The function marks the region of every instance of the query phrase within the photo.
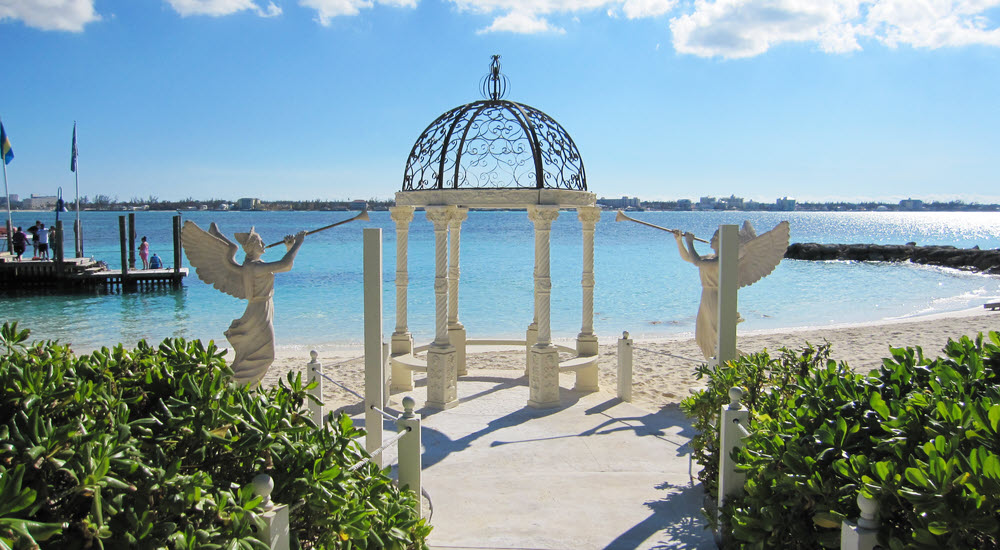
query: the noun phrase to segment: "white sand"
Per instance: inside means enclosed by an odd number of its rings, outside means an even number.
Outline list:
[[[976,309],[943,315],[929,316],[914,320],[779,331],[751,331],[738,333],[738,347],[742,352],[775,351],[783,347],[799,349],[808,342],[816,345],[828,340],[832,345],[832,357],[860,371],[877,368],[892,347],[920,346],[928,357],[937,357],[949,338],[957,339],[964,335],[972,336],[989,330],[1000,331],[1000,313]],[[637,405],[652,410],[677,403],[688,395],[691,388],[702,384],[694,378],[694,370],[701,361],[700,351],[691,336],[683,338],[639,341],[634,342],[633,402]],[[327,376],[359,393],[364,391],[363,362],[361,349],[326,346],[319,359]],[[524,369],[524,350],[490,351],[477,352],[478,348],[469,348],[468,369]],[[309,361],[309,352],[304,350],[281,350],[265,379],[265,384],[274,384],[290,371],[301,370]],[[617,339],[604,341],[600,348],[600,382],[602,389],[614,393],[617,386]],[[325,401],[352,414],[362,411],[362,405],[356,397],[327,382],[324,393]],[[561,386],[572,388],[573,374],[561,375]],[[414,372],[414,379],[419,380],[424,374]]]

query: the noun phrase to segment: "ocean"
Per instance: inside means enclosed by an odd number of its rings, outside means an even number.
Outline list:
[[[745,320],[738,330],[779,329],[910,318],[977,307],[1000,298],[1000,277],[918,265],[784,260],[771,275],[739,292],[739,310]],[[201,282],[192,270],[181,288],[128,293],[102,291],[38,294],[5,288],[0,295],[0,320],[15,320],[32,331],[32,339],[56,339],[82,350],[123,342],[130,346],[142,339],[155,343],[167,337],[212,340],[227,348],[223,332],[243,311],[246,304]],[[361,345],[363,336],[362,227],[382,228],[384,332],[387,341],[395,326],[395,227],[387,212],[371,212],[371,222],[354,222],[307,237],[291,272],[276,275],[274,323],[278,348],[324,349]],[[626,330],[636,339],[692,335],[701,291],[697,269],[680,259],[672,234],[629,222],[614,222],[614,212],[605,212],[595,231],[595,330],[603,343],[611,343]],[[720,224],[739,224],[748,219],[761,234],[785,219],[790,222],[792,242],[952,245],[960,247],[1000,248],[1000,213],[844,212],[636,212],[634,218],[709,238]],[[459,317],[471,338],[521,338],[533,315],[534,230],[524,211],[471,212],[462,229]],[[574,338],[581,328],[582,233],[575,212],[563,211],[553,226],[551,248],[553,337],[559,341]],[[433,230],[422,212],[417,212],[410,228],[408,325],[418,344],[430,342],[434,333]],[[206,228],[214,220],[228,236],[254,226],[268,244],[299,230],[311,230],[354,216],[356,212],[240,212],[184,211],[181,216]],[[119,268],[118,212],[82,212],[86,254]],[[171,212],[136,212],[137,235],[147,236],[152,248],[172,267]],[[55,213],[14,212],[14,224],[28,227],[38,219],[50,225]],[[285,252],[281,246],[269,250],[263,258],[274,262]],[[60,216],[71,229],[73,212]],[[710,252],[707,245],[698,245],[703,254]]]

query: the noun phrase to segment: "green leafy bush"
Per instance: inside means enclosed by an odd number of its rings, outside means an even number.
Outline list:
[[[253,495],[250,483],[255,475],[268,472],[274,480],[273,500],[290,505],[294,548],[423,548],[430,529],[419,516],[419,496],[396,488],[387,473],[370,462],[352,473],[347,470],[368,455],[354,440],[363,434],[347,416],[329,417],[317,428],[304,409],[308,395],[299,375],[291,375],[277,387],[253,391],[237,385],[215,344],[171,339],[154,348],[141,341],[133,351],[119,346],[79,357],[55,341],[26,344],[28,331],[18,331],[16,323],[2,326],[0,345],[7,353],[0,361],[0,548],[233,548],[252,549],[267,548],[254,537],[260,526],[260,498]]]
[[[766,352],[750,355],[717,368],[701,367],[699,376],[708,378],[708,389],[685,400],[682,406],[693,417],[700,432],[693,443],[706,491],[716,492],[719,454],[715,420],[731,386],[744,386],[751,417],[751,434],[734,456],[747,474],[744,496],[732,499],[722,510],[722,528],[732,546],[760,548],[838,548],[841,520],[859,516],[856,500],[859,491],[877,499],[880,507],[880,543],[887,548],[945,548],[1000,549],[1000,335],[992,331],[988,335],[949,341],[941,358],[926,359],[920,348],[893,349],[880,368],[868,374],[854,373],[847,364],[830,359],[828,346],[808,347],[799,353],[782,350],[780,358],[771,358]]]

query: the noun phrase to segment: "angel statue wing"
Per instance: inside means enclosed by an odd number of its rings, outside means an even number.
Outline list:
[[[207,233],[194,222],[186,220],[181,231],[183,248],[191,265],[195,267],[198,277],[206,283],[225,293],[240,299],[248,299],[242,278],[241,267],[234,259],[239,247],[223,235],[213,221]]]
[[[788,221],[783,221],[770,231],[758,236],[749,221],[745,221],[740,231],[740,238],[738,288],[742,288],[754,283],[771,273],[783,258],[788,247],[790,233]]]

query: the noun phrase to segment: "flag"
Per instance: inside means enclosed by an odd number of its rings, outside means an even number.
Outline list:
[[[72,143],[71,162],[71,171],[76,173],[76,169],[78,153],[76,131],[76,123],[74,123]]]
[[[3,127],[2,123],[0,123],[0,154],[2,157],[5,164],[10,164],[14,157],[13,151],[9,140]]]

